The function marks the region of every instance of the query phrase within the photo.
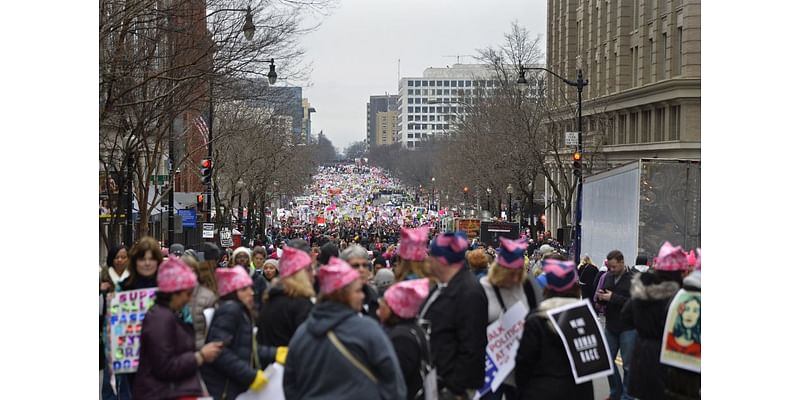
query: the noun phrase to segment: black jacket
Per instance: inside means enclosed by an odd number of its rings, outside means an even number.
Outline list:
[[[599,272],[599,269],[595,266],[591,264],[585,264],[579,272],[579,277],[582,298],[587,299],[591,302],[596,291],[596,282],[595,282]]]
[[[288,346],[291,339],[297,329],[308,316],[313,306],[310,299],[302,297],[291,297],[286,294],[282,286],[278,285],[268,291],[268,301],[262,304],[257,323],[258,329],[257,338],[259,344],[267,346]]]
[[[427,352],[424,333],[416,323],[415,319],[402,320],[402,321],[396,325],[388,328],[389,337],[391,341],[401,367],[407,390],[407,400],[414,400],[417,394],[422,388],[422,384],[421,365],[426,352]]]
[[[606,302],[600,302],[606,304],[606,329],[611,332],[616,334],[633,329],[633,325],[628,321],[624,321],[621,317],[621,312],[623,307],[630,297],[630,293],[632,273],[626,269],[615,285],[615,276],[608,271],[603,288],[613,293],[610,300]]]
[[[578,299],[555,297],[543,301],[537,310],[533,310],[526,319],[522,336],[516,357],[515,378],[519,393],[519,399],[552,400],[592,400],[594,396],[592,382],[576,385],[573,377],[569,360],[560,338],[549,321],[546,312],[551,309],[578,301]]]
[[[363,302],[364,306],[362,312],[363,314],[372,318],[378,321],[377,312],[379,305],[378,301],[379,297],[377,291],[368,284],[364,284],[362,287],[365,296]]]
[[[464,394],[467,389],[479,389],[483,386],[485,377],[485,354],[487,343],[486,329],[488,324],[488,302],[483,289],[477,280],[465,266],[459,271],[445,287],[438,286],[432,290],[420,310],[428,310],[420,317],[430,322],[430,344],[433,361],[440,381],[439,388],[447,387],[455,394]],[[439,290],[441,292],[431,305],[427,305]]]
[[[260,307],[262,306],[264,293],[266,293],[268,289],[269,285],[266,279],[263,275],[261,271],[256,270],[252,273],[251,278],[253,280],[254,300],[255,311],[257,315],[260,311]]]
[[[228,300],[221,303],[215,312],[208,333],[207,342],[231,340],[230,344],[225,346],[216,360],[212,363],[202,365],[201,370],[203,379],[211,396],[218,400],[222,398],[223,393],[227,392],[227,399],[234,399],[240,394],[247,390],[256,377],[257,370],[252,361],[253,341],[253,324],[246,308],[243,304],[237,301]],[[258,345],[257,350],[261,368],[264,368],[275,359],[276,348]]]

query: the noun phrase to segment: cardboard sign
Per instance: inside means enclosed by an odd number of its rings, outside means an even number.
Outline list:
[[[675,295],[669,307],[662,340],[660,363],[699,373],[701,372],[701,342],[700,338],[701,298],[700,292],[681,290]]]
[[[490,390],[494,392],[514,369],[516,354],[523,331],[525,319],[528,309],[522,302],[518,302],[511,307],[497,320],[487,327],[487,336],[488,342],[486,350],[486,378],[484,387],[478,392],[482,395]]]
[[[579,384],[613,374],[613,366],[609,351],[607,342],[593,309],[589,304],[588,300],[585,299],[547,311],[548,317],[555,328],[561,339],[569,359],[575,383]]]
[[[117,292],[109,295],[107,320],[108,334],[107,351],[112,373],[133,373],[137,371],[139,360],[141,327],[143,319],[155,300],[156,288],[145,289]]]

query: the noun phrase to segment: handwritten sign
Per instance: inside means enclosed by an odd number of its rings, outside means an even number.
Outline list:
[[[486,376],[484,388],[479,391],[481,396],[490,390],[494,392],[514,369],[516,354],[523,331],[525,319],[528,309],[522,302],[517,302],[498,319],[487,327],[487,336],[488,342],[486,350]]]
[[[593,309],[589,304],[588,300],[585,299],[547,311],[548,317],[555,328],[561,339],[569,359],[573,376],[576,384],[580,384],[595,379],[613,374],[611,359],[606,339],[600,327]]]
[[[156,288],[145,289],[117,292],[109,295],[109,302],[107,318],[108,334],[108,344],[107,349],[113,373],[135,373],[138,368],[142,322],[148,310],[154,304]]]
[[[700,322],[701,296],[700,292],[681,289],[675,296],[669,307],[662,342],[660,361],[661,363],[699,373],[701,372],[701,357]]]

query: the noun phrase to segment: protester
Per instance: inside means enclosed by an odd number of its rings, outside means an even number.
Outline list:
[[[487,342],[486,332],[488,307],[486,295],[478,282],[465,265],[465,254],[468,244],[466,235],[462,232],[441,234],[432,241],[428,261],[431,266],[431,272],[439,282],[431,291],[420,313],[421,324],[429,326],[430,345],[435,366],[437,370],[440,398],[472,399],[475,391],[483,386],[485,375],[485,353]]]
[[[283,387],[286,400],[321,398],[340,399],[402,399],[406,397],[406,388],[398,360],[386,335],[374,319],[360,317],[358,313],[362,308],[364,293],[362,289],[363,283],[357,271],[340,259],[332,257],[327,265],[320,268],[319,276],[321,301],[312,310],[307,320],[298,328],[290,343],[291,349],[285,367]]]
[[[258,328],[257,339],[259,344],[267,346],[288,346],[290,340],[300,325],[307,317],[313,306],[312,300],[315,294],[312,284],[313,276],[311,269],[311,257],[306,253],[288,246],[284,251],[280,264],[281,277],[279,282],[270,289],[267,298],[260,311],[257,323]]]
[[[263,276],[271,286],[272,283],[279,274],[279,260],[269,259],[264,262],[263,271]]]
[[[248,272],[253,283],[254,296],[254,309],[257,314],[263,301],[263,297],[266,292],[269,285],[263,275],[253,267],[251,265],[251,255],[250,250],[246,247],[240,247],[235,249],[232,257],[234,266],[237,265],[241,266]]]
[[[524,267],[524,255],[527,245],[525,239],[515,240],[500,237],[501,246],[496,261],[492,265],[487,276],[482,277],[479,281],[488,300],[488,323],[490,324],[497,320],[511,307],[518,303],[524,304],[526,315],[529,310],[535,309],[537,303],[531,285],[531,281],[526,279]],[[505,397],[515,399],[517,395],[516,385],[514,381],[513,371],[501,386],[495,391],[484,395],[482,399],[501,399]]]
[[[402,371],[407,390],[407,399],[411,400],[424,398],[423,390],[424,371],[422,367],[423,361],[430,363],[429,347],[425,333],[417,323],[416,316],[422,303],[429,293],[429,279],[420,279],[403,281],[391,286],[380,301],[378,313],[379,319],[386,327]]]
[[[669,400],[700,400],[701,374],[699,373],[672,366],[666,366],[665,391],[665,398]],[[693,272],[683,279],[683,289],[690,292],[699,299],[701,292],[701,250],[697,249]],[[696,323],[699,331],[700,321],[699,316]],[[696,338],[696,342],[700,342],[700,338]]]
[[[230,268],[219,268],[215,272],[220,298],[220,303],[211,322],[206,342],[222,341],[225,345],[219,356],[214,362],[205,364],[201,368],[202,377],[207,386],[209,393],[216,399],[234,399],[240,394],[250,389],[257,391],[263,389],[268,382],[263,369],[268,364],[275,361],[283,364],[288,350],[285,346],[277,348],[257,345],[254,336],[254,325],[252,317],[254,310],[253,280],[243,267],[237,265]]]
[[[180,259],[172,255],[161,266],[157,274],[158,289],[155,303],[147,313],[142,323],[140,346],[139,364],[133,389],[133,399],[171,399],[194,398],[205,395],[198,374],[199,367],[205,363],[214,361],[222,350],[222,342],[209,342],[196,352],[192,327],[179,318],[178,314],[190,301],[193,290],[197,285],[197,278],[189,267]]]
[[[199,262],[195,257],[197,253],[192,250],[187,250],[181,258],[190,267],[197,277],[198,284],[193,290],[189,304],[192,323],[194,330],[196,348],[201,348],[205,342],[208,326],[204,312],[204,310],[215,308],[218,300],[216,292],[216,283],[213,270],[213,264],[206,262]]]
[[[152,237],[144,236],[132,247],[128,260],[128,265],[129,277],[118,283],[122,290],[131,290],[157,287],[156,276],[159,265],[163,258],[158,242]]]
[[[426,278],[430,276],[430,272],[425,262],[427,255],[428,238],[430,227],[421,227],[416,229],[406,228],[401,229],[399,248],[397,252],[399,256],[400,260],[394,268],[396,282],[413,279]]]
[[[486,252],[482,249],[476,249],[471,251],[467,252],[467,260],[471,271],[479,280],[486,276],[488,272],[489,261],[489,257]]]
[[[359,245],[352,245],[341,252],[341,259],[346,261],[352,267],[358,271],[360,279],[364,284],[362,288],[364,295],[363,313],[377,320],[378,296],[377,290],[371,284],[371,265],[368,260],[367,250],[363,247]]]
[[[385,292],[394,282],[395,277],[391,270],[387,269],[382,269],[377,272],[375,278],[375,283],[379,298],[383,296]]]
[[[107,258],[106,265],[101,272],[101,282],[105,283],[105,285],[101,285],[101,292],[118,291],[120,282],[128,278],[130,274],[128,270],[128,256],[127,247],[120,245],[110,247]]]
[[[647,272],[650,268],[648,264],[648,257],[643,254],[639,254],[636,259],[635,264],[632,268],[637,272],[642,273]]]
[[[624,376],[622,380],[615,362],[614,364],[614,374],[608,377],[610,389],[610,400],[629,400],[628,389],[630,385],[630,368],[636,340],[636,331],[630,322],[620,317],[624,305],[630,297],[630,292],[632,273],[625,267],[623,254],[618,250],[612,250],[606,257],[608,272],[604,279],[604,284],[598,287],[597,296],[601,305],[606,306],[605,319],[605,335],[607,339],[612,361],[617,357],[618,352],[622,355]]]
[[[585,299],[592,299],[596,291],[594,283],[600,270],[593,263],[591,259],[587,254],[582,259],[581,263],[578,267],[579,283],[581,290],[581,297]]]
[[[665,391],[666,367],[660,363],[661,346],[669,304],[680,288],[684,277],[688,274],[689,267],[687,258],[680,246],[674,247],[668,242],[664,242],[655,261],[654,272],[635,273],[631,282],[631,297],[623,309],[623,318],[627,318],[636,329],[637,337],[631,364],[629,394],[635,398],[660,400],[666,398]]]
[[[519,392],[519,400],[590,400],[594,399],[592,381],[576,385],[572,372],[570,362],[560,337],[547,315],[547,311],[579,301],[580,295],[577,272],[572,261],[566,261],[564,257],[546,258],[542,263],[542,274],[546,283],[544,291],[544,300],[535,311],[527,316],[515,361],[515,376]]]

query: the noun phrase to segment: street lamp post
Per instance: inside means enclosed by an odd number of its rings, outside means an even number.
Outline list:
[[[435,197],[435,177],[432,177],[431,180],[432,185],[431,200],[431,207],[434,207],[434,209],[436,204]]]
[[[525,76],[525,70],[542,70],[554,76],[570,86],[576,87],[577,93],[577,119],[578,141],[578,154],[582,154],[583,150],[582,131],[582,91],[585,86],[589,84],[588,79],[583,79],[582,69],[578,68],[576,80],[570,80],[562,77],[549,69],[540,67],[526,67],[519,63],[519,77],[517,83],[519,85],[528,85]],[[582,169],[582,157],[577,160],[580,166],[575,173],[577,178],[577,193],[575,219],[575,251],[574,256],[576,264],[580,262],[581,240],[582,199],[582,188],[583,184]]]
[[[468,203],[468,193],[469,189],[468,186],[464,186],[463,190],[464,198],[464,206],[463,215],[466,216],[466,214]]]
[[[490,214],[491,217],[491,205],[490,201],[491,195],[491,188],[487,188],[487,210]]]
[[[508,202],[507,211],[508,209],[507,216],[507,221],[511,222],[511,198],[514,191],[514,190],[511,184],[509,184],[506,189],[506,193],[508,194]]]

